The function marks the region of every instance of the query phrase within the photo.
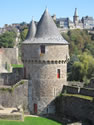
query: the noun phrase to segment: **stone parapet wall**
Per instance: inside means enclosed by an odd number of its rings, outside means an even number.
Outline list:
[[[87,96],[91,96],[94,97],[94,89],[86,88],[82,88],[69,86],[64,86],[62,92],[65,93],[74,94],[78,94]]]
[[[11,114],[13,113],[9,114],[5,113],[7,114],[0,114],[0,119],[5,120],[17,120],[15,121],[19,120],[17,121],[23,121],[24,117],[23,119],[23,114],[19,113],[20,114]]]
[[[29,97],[28,92],[28,80],[21,80],[23,81],[18,81],[20,82],[16,84],[15,87],[12,87],[8,86],[10,87],[6,87],[4,86],[0,87],[0,105],[2,105],[2,106],[7,108],[7,107],[11,108],[12,107],[16,107],[20,105],[22,105],[22,107],[27,114],[29,110],[28,109],[28,97],[29,99],[28,95]]]
[[[71,86],[75,87],[79,87],[83,88],[84,87],[84,83],[83,82],[75,81],[68,81],[68,85]]]

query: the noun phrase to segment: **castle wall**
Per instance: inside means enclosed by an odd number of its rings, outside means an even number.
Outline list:
[[[46,80],[46,79],[44,80],[42,79],[40,80],[33,79],[29,81],[29,84],[32,86],[30,91],[30,88],[29,91],[31,94],[32,95],[28,97],[32,97],[28,99],[30,99],[30,103],[29,104],[31,113],[34,113],[34,104],[37,104],[38,108],[38,114],[42,114],[53,113],[55,112],[54,102],[54,98],[55,99],[57,95],[59,95],[62,90],[63,84],[66,84],[66,82],[62,82],[62,80],[58,81],[60,80]]]
[[[57,98],[56,103],[56,114],[60,116],[61,117],[66,116],[68,118],[73,119],[71,120],[82,121],[90,124],[87,125],[93,125],[94,123],[94,102],[88,99],[82,99],[81,97],[77,98],[79,97],[61,96]],[[85,125],[84,123],[83,125]]]
[[[12,108],[10,107],[16,107],[20,105],[22,105],[23,109],[24,107],[25,113],[28,113],[28,80],[23,80],[21,81],[17,84],[18,85],[14,87],[16,88],[12,89],[11,87],[5,87],[7,86],[0,87],[0,105],[3,105],[1,106],[8,108],[6,107],[10,108],[8,107]],[[22,83],[20,85],[20,82],[24,82]]]
[[[34,105],[36,105],[37,109],[36,113],[38,114],[42,114],[53,113],[55,112],[54,102],[53,101],[57,95],[59,95],[62,90],[63,85],[67,85],[66,79],[67,73],[67,58],[69,57],[68,52],[68,45],[45,45],[45,54],[41,54],[40,49],[40,45],[35,45],[29,44],[31,45],[26,44],[28,45],[23,45],[22,50],[22,61],[23,59],[26,74],[26,78],[30,79],[29,84],[30,87],[31,85],[31,92],[29,88],[29,95],[31,95],[31,98],[29,98],[29,105],[31,113],[35,113]],[[57,70],[60,69],[60,78],[57,78]]]
[[[64,86],[63,89],[63,91],[61,92],[65,93],[74,94],[78,94],[88,96],[94,97],[94,89],[86,88],[82,88],[69,86]]]
[[[0,53],[2,53],[3,56],[4,58],[3,58],[3,61],[6,60],[8,62],[10,61],[11,64],[17,64],[18,63],[18,48],[2,48],[0,49]],[[4,64],[4,61],[3,64]],[[5,58],[5,59],[4,59]]]

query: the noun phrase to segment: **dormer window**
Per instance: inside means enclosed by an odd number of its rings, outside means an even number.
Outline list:
[[[41,54],[45,54],[45,45],[42,45],[40,46]]]

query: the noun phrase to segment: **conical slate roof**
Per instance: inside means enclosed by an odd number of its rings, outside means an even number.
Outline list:
[[[77,12],[77,8],[75,8],[75,11],[74,16],[78,17],[76,16],[78,16]]]
[[[36,31],[36,26],[34,21],[33,18],[30,24],[29,28],[26,39],[30,39],[35,37]]]
[[[36,36],[37,38],[41,38],[44,37],[42,38],[53,37],[57,37],[55,36],[61,37],[59,32],[52,18],[48,12],[48,10],[46,9],[41,18],[38,24],[37,29]]]
[[[68,44],[68,42],[63,38],[58,30],[58,28],[57,28],[55,23],[54,22],[52,18],[48,12],[48,10],[46,9],[43,14],[37,26],[37,29],[36,34],[34,38],[31,37],[33,36],[29,36],[30,39],[25,40],[23,43],[28,44],[28,43],[31,44]]]

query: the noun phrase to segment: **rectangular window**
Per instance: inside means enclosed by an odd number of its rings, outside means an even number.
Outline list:
[[[57,69],[57,78],[60,78],[60,69]]]
[[[44,54],[45,54],[45,45],[41,45],[40,49],[41,47],[41,53]]]

